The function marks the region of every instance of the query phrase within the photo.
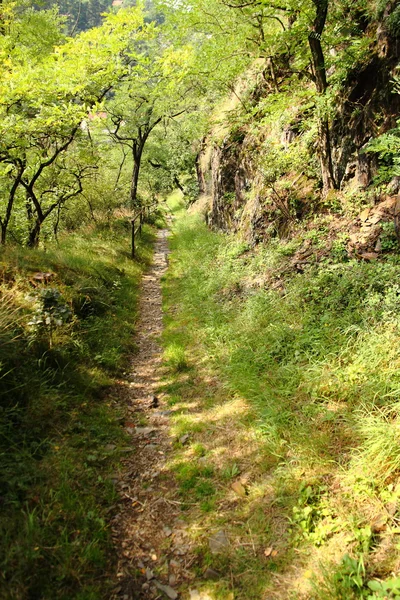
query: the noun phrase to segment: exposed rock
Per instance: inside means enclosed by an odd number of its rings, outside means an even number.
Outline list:
[[[189,434],[182,435],[179,439],[180,444],[185,445],[188,443],[190,437]]]

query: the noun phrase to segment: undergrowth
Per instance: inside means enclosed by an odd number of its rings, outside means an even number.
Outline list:
[[[91,600],[108,597],[112,558],[107,516],[117,498],[110,476],[116,469],[126,441],[119,423],[120,416],[111,387],[115,377],[123,368],[132,345],[139,283],[142,271],[150,261],[152,233],[147,227],[139,245],[136,262],[129,259],[129,230],[120,222],[110,228],[92,229],[66,237],[60,244],[43,251],[6,248],[0,254],[0,458],[0,598],[17,600],[26,598]]]
[[[282,258],[276,243],[249,250],[237,237],[210,232],[198,216],[179,212],[172,241],[171,270],[163,286],[167,312],[164,342],[167,355],[184,356],[191,369],[184,374],[172,365],[164,389],[171,397],[177,435],[188,434],[191,440],[171,465],[178,475],[184,499],[197,505],[186,514],[200,545],[203,565],[212,564],[221,570],[219,582],[203,584],[216,598],[226,598],[229,589],[238,600],[264,597],[332,599],[398,597],[398,581],[394,576],[399,567],[400,431],[399,423],[400,363],[399,333],[400,277],[398,256],[393,255],[378,263],[332,261],[309,266],[303,274],[287,270],[274,290],[266,284]],[[210,556],[207,539],[195,532],[225,527],[235,542],[224,558]],[[207,480],[213,511],[204,510],[205,496],[200,496],[197,482],[207,465],[211,469]],[[243,481],[233,496],[230,480]],[[201,458],[195,453],[200,444]]]

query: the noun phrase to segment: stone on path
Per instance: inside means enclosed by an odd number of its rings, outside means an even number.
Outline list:
[[[225,531],[221,530],[212,536],[209,540],[209,545],[211,553],[215,555],[221,553],[225,550],[230,546],[229,540]]]
[[[209,580],[216,581],[220,579],[220,574],[216,571],[210,567],[208,567],[204,573],[204,579]]]
[[[163,592],[166,596],[172,600],[176,600],[178,598],[178,594],[177,593],[173,588],[168,585],[161,584],[158,580],[154,580],[154,583],[159,590]]]

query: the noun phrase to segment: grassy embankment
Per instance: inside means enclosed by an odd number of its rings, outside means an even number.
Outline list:
[[[246,600],[268,598],[340,599],[397,597],[400,593],[399,565],[400,473],[400,273],[398,256],[390,255],[380,263],[344,262],[344,253],[335,252],[325,263],[309,267],[302,275],[287,267],[291,256],[302,242],[302,235],[288,243],[278,241],[252,250],[237,238],[209,232],[198,216],[190,216],[178,210],[169,271],[164,284],[166,316],[165,359],[170,371],[164,387],[175,412],[173,426],[177,437],[189,433],[189,445],[178,445],[170,467],[179,482],[185,516],[199,551],[199,582],[208,564],[220,573],[217,582],[203,582],[211,598]],[[220,555],[211,555],[208,543],[213,531],[226,530],[231,544]],[[315,233],[315,243],[324,244],[323,233]],[[283,272],[278,285],[266,284],[275,281],[278,270]]]
[[[129,259],[129,232],[121,222],[111,230],[97,231],[93,229],[66,237],[59,246],[48,248],[46,252],[7,248],[0,255],[0,447],[0,599],[96,599],[108,597],[112,546],[106,520],[116,498],[114,486],[109,477],[116,469],[126,441],[121,427],[116,388],[110,388],[126,363],[129,352],[133,350],[132,335],[134,331],[138,290],[142,271],[150,261],[153,233],[147,226],[139,245],[136,262]],[[47,285],[37,284],[31,276],[38,271],[49,271],[55,275]]]

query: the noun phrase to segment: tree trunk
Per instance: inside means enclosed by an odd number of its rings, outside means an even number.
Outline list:
[[[308,39],[311,52],[313,75],[317,91],[321,96],[325,95],[328,86],[326,72],[325,61],[321,41],[323,31],[325,26],[328,10],[328,0],[313,0],[316,10],[316,16],[313,25],[313,30],[309,35]],[[319,121],[318,125],[319,133],[319,153],[324,195],[331,189],[337,188],[334,175],[331,147],[329,122],[327,116],[322,114],[318,116]]]
[[[324,195],[331,189],[337,189],[337,185],[333,173],[333,165],[331,149],[330,132],[328,118],[320,117],[319,128],[319,141],[320,147],[319,147],[321,171]]]
[[[132,210],[138,206],[138,201],[137,194],[142,155],[145,142],[141,140],[138,145],[132,150],[133,162],[134,163],[133,168],[131,184],[130,196],[131,206]]]
[[[5,222],[1,221],[0,225],[1,229],[0,228],[1,241],[0,239],[1,245],[5,245],[6,243],[7,228],[7,224]]]
[[[40,234],[42,222],[39,218],[37,218],[33,227],[30,231],[29,233],[27,245],[30,248],[37,248],[39,244]]]
[[[200,152],[196,157],[195,163],[197,178],[200,193],[205,195],[206,191],[206,184],[203,172],[201,167],[200,160]]]
[[[10,221],[13,209],[16,193],[19,186],[21,182],[21,179],[24,169],[22,165],[19,168],[18,173],[16,177],[10,190],[6,211],[4,219],[0,219],[1,233],[1,245],[5,245],[6,241],[7,233],[8,226]],[[0,5],[1,8],[1,2]]]
[[[182,185],[179,180],[177,175],[175,175],[174,178],[174,182],[175,184],[182,193],[184,193],[184,189]]]

